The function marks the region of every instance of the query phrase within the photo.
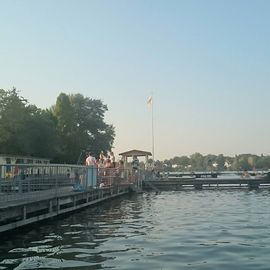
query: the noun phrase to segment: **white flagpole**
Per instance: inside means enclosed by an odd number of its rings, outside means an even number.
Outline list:
[[[152,122],[151,120],[152,124],[152,158],[154,162],[154,113],[153,102],[154,104],[153,99],[153,94],[152,92],[149,98],[148,97],[147,103],[150,107],[151,105],[151,116],[152,120],[151,118]]]
[[[153,93],[152,95],[152,153],[153,161],[155,160],[154,157],[154,111],[153,106],[154,108],[153,104],[154,106],[153,97]]]

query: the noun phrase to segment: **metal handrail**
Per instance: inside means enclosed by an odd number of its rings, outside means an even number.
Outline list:
[[[78,191],[85,191],[91,188],[99,188],[131,184],[139,185],[140,180],[130,169],[118,168],[99,168],[96,166],[71,165],[65,164],[0,164],[0,201],[4,201],[10,198],[26,198],[33,194],[30,196],[39,196],[37,192],[51,192],[57,194],[65,188],[65,192]]]

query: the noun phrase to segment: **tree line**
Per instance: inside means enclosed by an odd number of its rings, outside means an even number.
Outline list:
[[[171,159],[167,159],[163,161],[157,161],[157,166],[163,170],[168,171],[223,171],[228,170],[237,171],[242,170],[240,171],[262,170],[266,170],[270,169],[270,156],[259,155],[249,154],[245,154],[235,155],[234,157],[226,156],[222,154],[216,155],[209,154],[207,155],[203,155],[199,153],[195,153],[189,156],[185,156],[175,157]]]
[[[96,156],[102,150],[106,152],[111,150],[114,140],[115,134],[114,127],[104,121],[104,116],[108,108],[101,100],[85,97],[81,94],[68,94],[62,93],[58,96],[54,105],[48,109],[41,109],[36,106],[31,104],[23,97],[19,93],[15,88],[11,90],[0,89],[0,153],[5,154],[29,156],[49,158],[53,163],[64,163],[75,164],[79,161],[79,157],[85,154],[85,152],[91,150]]]

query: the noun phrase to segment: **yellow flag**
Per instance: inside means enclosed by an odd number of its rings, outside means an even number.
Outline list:
[[[147,100],[147,105],[152,106],[153,101],[153,97],[151,95]]]

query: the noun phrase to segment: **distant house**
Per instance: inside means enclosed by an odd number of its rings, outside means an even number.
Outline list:
[[[39,167],[36,167],[38,165],[45,165],[50,163],[50,160],[45,158],[41,158],[28,156],[21,156],[6,154],[0,154],[0,178],[10,178],[15,176],[25,171],[26,171],[25,165],[36,165],[34,169],[33,169],[26,173],[37,174],[39,174],[41,170]],[[20,165],[24,165],[24,167],[20,169]]]
[[[48,164],[50,163],[50,159],[45,158],[41,158],[28,156],[21,156],[6,154],[0,154],[0,165],[8,164],[12,165],[19,164]]]

